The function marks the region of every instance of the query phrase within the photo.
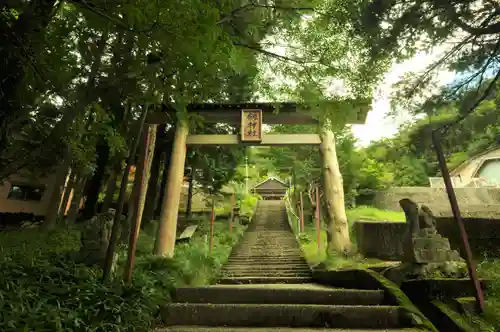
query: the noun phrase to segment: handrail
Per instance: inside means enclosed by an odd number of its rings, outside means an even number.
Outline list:
[[[284,198],[286,209],[286,210],[291,212],[292,215],[298,223],[299,220],[299,217],[294,213],[291,202],[290,203],[289,190],[287,190],[287,194],[284,196],[285,200]],[[288,218],[290,225],[292,228],[293,231],[294,227],[291,223],[293,222]],[[296,235],[297,237],[297,234]]]

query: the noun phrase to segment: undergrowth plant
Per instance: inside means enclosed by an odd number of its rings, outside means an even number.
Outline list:
[[[0,234],[0,321],[1,331],[78,331],[91,332],[148,331],[153,324],[160,306],[168,301],[172,290],[178,286],[207,284],[213,281],[243,230],[242,226],[236,225],[230,235],[226,222],[216,222],[212,255],[208,253],[208,238],[209,222],[201,219],[199,228],[189,243],[177,245],[174,259],[167,259],[151,255],[154,238],[146,231],[141,233],[138,243],[137,258],[131,284],[124,284],[121,280],[124,252],[119,253],[119,264],[114,281],[108,284],[102,284],[100,280],[102,270],[75,263],[72,259],[73,255],[80,247],[80,239],[78,229],[58,229],[42,234],[37,228]]]
[[[490,280],[488,286],[485,292],[486,305],[485,308],[484,317],[488,323],[494,326],[497,331],[500,331],[500,259],[489,257],[486,254],[483,259],[477,264],[478,273],[480,277]]]

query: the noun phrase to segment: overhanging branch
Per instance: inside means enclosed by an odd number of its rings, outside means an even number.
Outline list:
[[[499,69],[494,77],[479,99],[463,114],[457,117],[457,119],[453,122],[451,122],[443,126],[441,129],[443,133],[447,131],[450,127],[459,123],[465,119],[469,115],[479,106],[481,102],[485,100],[492,91],[497,82],[499,81],[500,77],[500,69]]]
[[[233,45],[243,47],[263,54],[283,61],[293,62],[302,65],[306,63],[301,59],[298,59],[292,58],[274,53],[269,51],[267,51],[257,46],[254,46],[237,42],[233,42]]]
[[[284,6],[266,5],[260,4],[250,3],[237,8],[226,14],[222,16],[222,18],[216,24],[221,24],[228,21],[233,19],[238,13],[251,10],[258,8],[264,8],[276,10],[295,11],[314,11],[314,8],[310,7],[292,7]]]

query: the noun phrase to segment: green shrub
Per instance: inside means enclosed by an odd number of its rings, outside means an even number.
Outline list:
[[[261,198],[259,195],[255,194],[246,194],[242,197],[241,201],[240,210],[240,214],[250,217],[251,217],[253,213],[257,203]]]
[[[116,280],[106,285],[101,284],[101,269],[92,269],[72,261],[72,253],[78,250],[80,245],[78,230],[59,230],[43,233],[35,229],[0,234],[0,322],[1,330],[6,332],[17,331],[104,331],[149,331],[156,317],[160,306],[169,300],[172,290],[177,286],[206,284],[214,279],[243,230],[239,225],[234,225],[234,233],[228,234],[226,223],[216,223],[212,255],[208,254],[208,245],[205,239],[210,228],[205,221],[189,243],[177,245],[175,258],[171,259],[152,256],[154,230],[144,230],[139,237],[137,255],[132,282],[129,286],[119,281],[124,266],[119,266]],[[125,256],[124,248],[120,247],[119,263],[123,264]]]
[[[313,241],[310,236],[306,233],[302,233],[298,235],[298,238],[301,244],[308,244],[313,242]]]
[[[486,304],[484,318],[498,330],[500,330],[500,259],[490,258],[485,256],[483,260],[478,263],[477,267],[480,277],[490,279],[490,284],[485,294]]]

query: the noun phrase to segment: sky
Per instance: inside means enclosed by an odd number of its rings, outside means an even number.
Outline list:
[[[372,103],[372,110],[368,113],[365,125],[352,125],[353,134],[358,138],[360,146],[366,146],[373,140],[377,140],[386,137],[390,137],[396,134],[400,125],[408,120],[412,120],[412,116],[406,110],[402,109],[395,117],[388,115],[391,109],[390,104],[391,86],[399,81],[405,73],[412,72],[419,72],[425,69],[425,67],[435,60],[437,60],[445,50],[445,48],[436,48],[433,52],[427,53],[422,52],[417,54],[412,58],[404,62],[398,64],[394,64],[386,74],[383,82],[381,83]],[[445,85],[451,82],[455,76],[454,73],[447,71],[440,71],[438,84]]]

